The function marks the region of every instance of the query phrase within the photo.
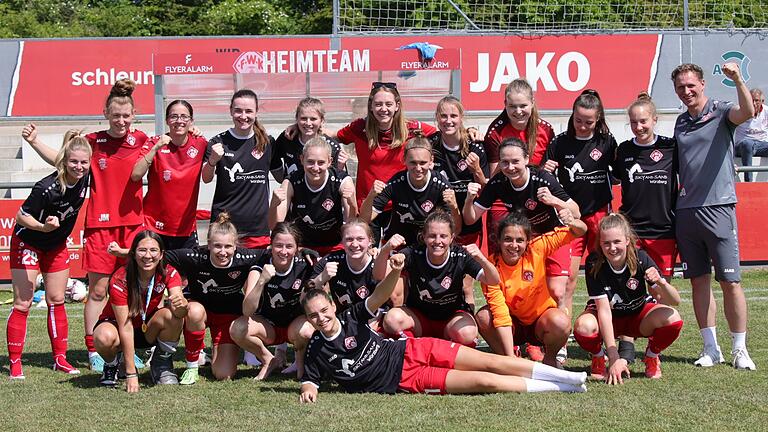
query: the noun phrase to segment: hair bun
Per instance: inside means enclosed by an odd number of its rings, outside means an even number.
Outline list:
[[[133,80],[125,78],[127,79],[122,79],[115,82],[110,92],[110,96],[130,97],[135,90],[136,84]]]
[[[217,217],[216,221],[215,222],[219,224],[222,224],[231,222],[231,218],[230,214],[226,211],[222,211]]]

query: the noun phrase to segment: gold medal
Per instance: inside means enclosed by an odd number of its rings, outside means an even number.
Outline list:
[[[146,323],[142,323],[142,332],[146,333],[147,329],[148,328]]]

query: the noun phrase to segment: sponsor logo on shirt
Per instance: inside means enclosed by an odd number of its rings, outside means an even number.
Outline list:
[[[158,221],[155,222],[155,227],[160,230],[162,230],[164,227],[164,222]]]
[[[527,281],[529,282],[533,280],[533,276],[534,276],[533,272],[529,270],[527,270],[523,272],[523,280]]]
[[[362,299],[366,298],[368,296],[369,292],[369,291],[366,286],[361,286],[356,290],[356,294]]]
[[[602,155],[602,153],[601,151],[597,149],[593,149],[590,153],[589,155],[592,159],[596,161],[599,160]]]
[[[345,348],[349,350],[356,348],[357,346],[356,338],[354,336],[350,336],[345,338],[344,343]]]
[[[659,162],[659,160],[661,160],[663,156],[663,154],[662,152],[658,150],[654,150],[650,155],[650,158],[655,162]]]
[[[194,158],[198,155],[199,151],[194,147],[190,147],[187,151],[186,153],[189,158]]]
[[[421,204],[421,208],[426,212],[432,211],[431,210],[434,208],[434,204],[430,201],[432,200],[427,200]]]
[[[537,207],[537,203],[535,200],[528,198],[525,203],[525,207],[529,210],[533,210]]]
[[[441,282],[441,286],[445,289],[449,289],[451,285],[452,280],[449,276],[445,276],[443,280]]]
[[[107,139],[105,138],[98,138],[96,141],[96,143],[106,143],[107,141]]]
[[[172,174],[171,170],[164,170],[163,173],[163,180],[167,182],[171,180]]]
[[[100,158],[98,161],[98,165],[101,170],[105,170],[107,167],[107,160],[104,158]]]
[[[631,290],[635,290],[637,289],[639,285],[639,281],[637,279],[633,278],[629,278],[629,279],[627,282],[627,287]]]
[[[330,211],[334,206],[334,201],[329,198],[325,200],[321,205],[326,211]]]
[[[230,278],[235,279],[241,274],[241,271],[231,271],[233,272],[229,272],[228,274]]]

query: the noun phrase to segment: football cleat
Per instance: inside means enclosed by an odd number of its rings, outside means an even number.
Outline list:
[[[593,355],[591,365],[591,378],[598,380],[604,380],[606,375],[606,359],[604,355]]]
[[[528,357],[531,361],[540,362],[544,359],[544,355],[540,347],[535,345],[527,344],[525,350]]]
[[[645,364],[645,377],[653,379],[658,379],[662,376],[659,357],[653,357],[645,356],[643,360]]]
[[[721,351],[719,347],[715,346],[709,346],[705,345],[697,360],[694,363],[695,366],[704,367],[711,367],[717,364],[725,362]]]
[[[53,370],[58,371],[64,372],[64,373],[72,375],[76,375],[80,374],[80,371],[70,364],[67,360],[64,355],[57,355],[54,360]]]
[[[741,348],[732,352],[733,358],[732,364],[734,368],[742,370],[756,370],[756,367],[745,348]]]
[[[11,360],[10,363],[10,379],[15,380],[24,380],[25,378],[23,373],[22,364],[20,359],[15,361]]]

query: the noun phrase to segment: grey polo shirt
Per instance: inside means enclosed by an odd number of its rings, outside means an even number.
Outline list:
[[[735,176],[733,164],[733,131],[736,126],[728,120],[728,114],[731,106],[730,102],[718,101],[710,98],[699,116],[693,118],[687,111],[679,115],[675,124],[674,134],[678,148],[680,188],[676,208],[680,209],[719,205],[735,204],[737,200],[735,190]]]

